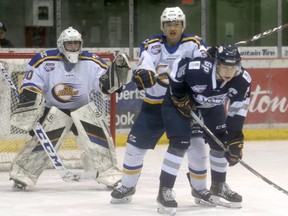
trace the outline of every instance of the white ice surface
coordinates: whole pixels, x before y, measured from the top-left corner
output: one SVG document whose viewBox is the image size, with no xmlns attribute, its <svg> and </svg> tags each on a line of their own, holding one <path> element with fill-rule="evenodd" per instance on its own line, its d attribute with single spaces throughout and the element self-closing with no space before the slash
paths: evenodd
<svg viewBox="0 0 288 216">
<path fill-rule="evenodd" d="M 55 170 L 46 170 L 41 176 L 36 186 L 33 190 L 25 192 L 18 192 L 12 191 L 11 187 L 12 183 L 9 179 L 7 172 L 0 172 L 0 215 L 7 216 L 91 216 L 105 215 L 114 216 L 135 216 L 158 215 L 156 199 L 158 188 L 160 171 L 163 158 L 167 146 L 159 146 L 154 150 L 150 150 L 146 155 L 142 174 L 139 180 L 136 193 L 131 203 L 122 205 L 116 205 L 110 204 L 110 190 L 92 180 L 75 183 L 69 183 L 63 182 L 57 174 Z M 185 174 L 187 169 L 187 161 L 185 157 L 174 188 L 178 204 L 177 215 L 181 216 L 204 215 L 220 216 L 224 215 L 233 216 L 288 216 L 288 195 L 283 193 L 253 174 L 241 165 L 237 165 L 229 168 L 227 180 L 232 189 L 236 191 L 243 196 L 242 209 L 228 209 L 223 207 L 207 208 L 195 205 L 190 193 L 190 188 Z M 288 141 L 264 141 L 259 142 L 246 142 L 244 150 L 244 156 L 243 161 L 256 170 L 264 176 L 284 189 L 288 191 Z M 116 149 L 119 160 L 120 166 L 123 160 L 124 148 L 120 147 Z"/>
</svg>

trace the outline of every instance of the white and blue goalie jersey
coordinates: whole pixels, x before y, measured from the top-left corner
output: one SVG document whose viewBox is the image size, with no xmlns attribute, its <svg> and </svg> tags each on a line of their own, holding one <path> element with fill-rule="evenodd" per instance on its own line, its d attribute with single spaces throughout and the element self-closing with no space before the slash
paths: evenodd
<svg viewBox="0 0 288 216">
<path fill-rule="evenodd" d="M 69 63 L 63 63 L 62 57 L 60 54 L 59 50 L 49 50 L 38 53 L 30 60 L 20 88 L 20 94 L 24 88 L 43 94 L 46 101 L 46 107 L 51 108 L 53 105 L 60 109 L 75 110 L 89 103 L 89 95 L 92 90 L 101 91 L 99 81 L 100 76 L 105 73 L 108 68 L 107 64 L 98 56 L 86 51 L 82 52 L 79 57 L 79 61 L 74 66 Z"/>
</svg>

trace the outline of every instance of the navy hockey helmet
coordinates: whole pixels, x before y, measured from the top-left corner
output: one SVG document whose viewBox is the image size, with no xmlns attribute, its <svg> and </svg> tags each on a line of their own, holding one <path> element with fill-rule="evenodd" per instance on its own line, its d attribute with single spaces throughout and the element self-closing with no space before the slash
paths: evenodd
<svg viewBox="0 0 288 216">
<path fill-rule="evenodd" d="M 239 66 L 241 61 L 241 58 L 238 47 L 236 45 L 232 44 L 222 44 L 218 49 L 216 53 L 216 59 L 219 64 L 222 64 L 230 66 Z"/>
</svg>

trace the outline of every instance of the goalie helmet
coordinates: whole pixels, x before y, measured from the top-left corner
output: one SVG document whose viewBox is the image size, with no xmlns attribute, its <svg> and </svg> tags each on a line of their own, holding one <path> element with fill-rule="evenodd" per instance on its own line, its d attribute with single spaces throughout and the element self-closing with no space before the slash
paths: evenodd
<svg viewBox="0 0 288 216">
<path fill-rule="evenodd" d="M 78 61 L 79 55 L 82 51 L 83 44 L 82 35 L 76 30 L 71 27 L 65 29 L 60 35 L 57 41 L 57 47 L 59 50 L 66 58 L 70 63 L 77 63 Z M 65 42 L 70 42 L 75 41 L 73 42 L 78 41 L 80 42 L 80 48 L 75 51 L 71 51 L 67 50 L 65 46 Z"/>
<path fill-rule="evenodd" d="M 230 66 L 240 66 L 241 58 L 238 47 L 236 45 L 232 44 L 224 44 L 219 47 L 216 53 L 216 59 L 219 64 L 222 64 Z"/>
<path fill-rule="evenodd" d="M 185 30 L 186 26 L 186 20 L 185 15 L 182 10 L 178 7 L 167 7 L 163 12 L 160 18 L 160 28 L 163 32 L 164 31 L 163 28 L 164 22 L 169 22 L 182 21 L 183 23 L 183 31 Z"/>
</svg>

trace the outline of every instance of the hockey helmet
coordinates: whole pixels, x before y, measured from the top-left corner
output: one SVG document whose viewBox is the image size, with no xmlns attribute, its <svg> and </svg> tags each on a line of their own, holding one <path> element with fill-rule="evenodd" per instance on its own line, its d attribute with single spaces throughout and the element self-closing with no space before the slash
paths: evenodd
<svg viewBox="0 0 288 216">
<path fill-rule="evenodd" d="M 183 23 L 183 31 L 185 30 L 186 26 L 186 20 L 185 15 L 182 10 L 178 7 L 167 7 L 163 12 L 160 18 L 160 28 L 163 32 L 164 31 L 163 28 L 164 22 L 171 22 L 182 21 Z"/>
<path fill-rule="evenodd" d="M 66 58 L 70 63 L 77 63 L 78 61 L 79 55 L 82 51 L 83 44 L 82 35 L 76 30 L 71 27 L 65 29 L 60 35 L 57 41 L 57 47 L 59 50 Z M 70 41 L 79 41 L 80 43 L 80 47 L 78 50 L 74 51 L 67 50 L 65 46 L 65 42 L 69 42 Z"/>
<path fill-rule="evenodd" d="M 222 64 L 230 66 L 239 66 L 241 61 L 241 58 L 239 50 L 237 46 L 233 44 L 224 44 L 220 46 L 219 47 L 216 53 L 216 59 L 219 64 Z"/>
</svg>

